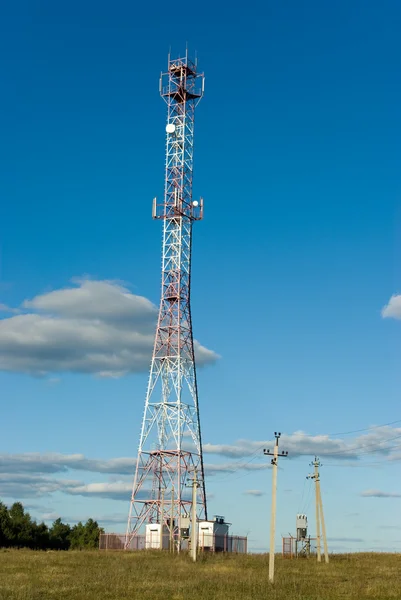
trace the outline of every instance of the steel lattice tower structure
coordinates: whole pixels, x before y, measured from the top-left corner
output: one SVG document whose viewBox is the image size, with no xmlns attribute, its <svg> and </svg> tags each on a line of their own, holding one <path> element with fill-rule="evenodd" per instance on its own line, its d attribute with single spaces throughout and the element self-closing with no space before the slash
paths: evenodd
<svg viewBox="0 0 401 600">
<path fill-rule="evenodd" d="M 160 80 L 160 93 L 167 106 L 165 185 L 163 204 L 153 200 L 153 218 L 163 220 L 162 277 L 161 301 L 149 378 L 131 501 L 125 545 L 127 549 L 131 547 L 133 539 L 145 523 L 161 523 L 169 528 L 174 537 L 181 528 L 181 519 L 190 515 L 192 501 L 187 481 L 195 474 L 200 484 L 198 488 L 198 519 L 207 519 L 207 513 L 196 373 L 190 302 L 192 223 L 203 218 L 203 200 L 193 201 L 192 194 L 195 108 L 203 96 L 205 76 L 197 71 L 197 64 L 189 60 L 187 51 L 184 58 L 168 59 L 168 71 L 162 74 Z"/>
</svg>

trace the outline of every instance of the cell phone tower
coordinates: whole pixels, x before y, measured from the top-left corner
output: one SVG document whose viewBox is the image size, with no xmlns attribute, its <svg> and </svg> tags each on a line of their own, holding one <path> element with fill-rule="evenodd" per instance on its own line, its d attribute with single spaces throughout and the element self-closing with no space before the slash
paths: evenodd
<svg viewBox="0 0 401 600">
<path fill-rule="evenodd" d="M 160 93 L 167 105 L 165 184 L 163 203 L 153 202 L 153 218 L 163 220 L 162 273 L 161 300 L 148 384 L 125 543 L 125 549 L 135 547 L 134 539 L 146 523 L 158 523 L 167 528 L 172 539 L 179 540 L 182 520 L 191 514 L 192 500 L 188 484 L 195 476 L 199 483 L 197 502 L 199 519 L 207 519 L 207 512 L 200 421 L 190 302 L 192 228 L 193 222 L 203 218 L 203 199 L 193 201 L 192 194 L 195 108 L 202 98 L 204 90 L 204 75 L 197 72 L 197 64 L 188 59 L 188 50 L 185 57 L 172 60 L 169 54 L 167 72 L 162 74 L 160 80 Z"/>
</svg>

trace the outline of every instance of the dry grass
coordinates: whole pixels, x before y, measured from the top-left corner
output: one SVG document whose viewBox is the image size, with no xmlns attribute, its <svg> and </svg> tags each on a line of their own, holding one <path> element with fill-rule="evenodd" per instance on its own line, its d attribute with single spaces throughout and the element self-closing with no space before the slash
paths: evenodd
<svg viewBox="0 0 401 600">
<path fill-rule="evenodd" d="M 401 555 L 379 554 L 339 555 L 332 557 L 329 565 L 317 564 L 315 560 L 290 560 L 276 559 L 276 582 L 273 586 L 268 583 L 268 557 L 264 555 L 222 555 L 201 557 L 197 564 L 193 564 L 186 555 L 176 556 L 154 552 L 125 553 L 121 552 L 58 552 L 0 551 L 0 600 L 82 600 L 95 599 L 108 600 L 256 600 L 263 599 L 286 600 L 359 600 L 363 599 L 388 600 L 401 598 Z"/>
</svg>

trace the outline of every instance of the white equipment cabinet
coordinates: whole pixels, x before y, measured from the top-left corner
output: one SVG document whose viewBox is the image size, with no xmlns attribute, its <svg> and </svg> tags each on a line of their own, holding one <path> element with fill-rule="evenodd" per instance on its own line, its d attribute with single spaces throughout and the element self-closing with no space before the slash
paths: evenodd
<svg viewBox="0 0 401 600">
<path fill-rule="evenodd" d="M 230 524 L 225 522 L 224 517 L 216 516 L 213 521 L 199 521 L 198 540 L 198 544 L 200 548 L 206 551 L 230 551 L 229 544 L 230 541 L 228 536 Z"/>
<path fill-rule="evenodd" d="M 163 536 L 162 533 L 162 525 L 157 523 L 153 524 L 146 524 L 145 535 L 145 549 L 169 549 L 169 532 L 166 526 L 163 527 Z"/>
<path fill-rule="evenodd" d="M 296 527 L 297 537 L 296 535 L 297 541 L 299 541 L 304 540 L 307 536 L 307 516 L 304 514 L 297 514 L 296 519 Z"/>
</svg>

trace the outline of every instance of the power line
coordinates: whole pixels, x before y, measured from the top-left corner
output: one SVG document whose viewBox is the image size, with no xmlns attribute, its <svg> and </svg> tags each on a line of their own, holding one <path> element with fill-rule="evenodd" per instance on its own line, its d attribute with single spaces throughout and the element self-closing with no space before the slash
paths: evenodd
<svg viewBox="0 0 401 600">
<path fill-rule="evenodd" d="M 357 451 L 356 457 L 366 454 L 374 453 L 380 445 L 401 438 L 401 434 L 385 440 L 377 441 L 370 444 L 366 444 L 335 451 L 325 454 L 324 451 L 320 453 L 328 459 L 332 456 L 336 456 L 341 454 L 354 453 Z M 251 456 L 252 456 L 251 460 L 244 462 L 238 462 L 233 464 L 233 466 L 237 466 L 225 476 L 214 481 L 218 482 L 226 480 L 251 463 L 257 458 L 256 452 L 259 450 L 252 452 Z M 401 445 L 396 445 L 386 449 L 389 450 L 400 447 Z M 307 456 L 312 453 L 305 453 L 304 456 Z M 367 450 L 365 451 L 366 448 L 373 448 L 374 449 Z"/>
<path fill-rule="evenodd" d="M 251 452 L 244 455 L 244 459 L 251 457 L 251 460 L 239 460 L 231 463 L 234 468 L 222 478 L 215 480 L 216 483 L 227 480 L 249 464 L 254 461 L 260 451 L 266 444 L 266 442 L 259 447 Z M 334 455 L 345 454 L 359 450 L 360 450 L 359 455 L 367 454 L 375 451 L 375 449 L 364 452 L 362 451 L 368 447 L 376 447 L 381 444 L 401 438 L 401 434 L 391 438 L 370 444 L 359 445 L 353 448 L 348 448 L 331 452 L 328 454 L 321 452 L 327 459 Z M 328 437 L 339 435 L 347 435 L 349 434 L 375 430 L 395 424 L 401 423 L 401 419 L 380 425 L 351 431 L 326 434 Z M 316 437 L 310 434 L 303 434 L 304 437 Z M 305 452 L 305 456 L 309 455 Z M 244 474 L 239 477 L 245 476 Z M 390 451 L 393 448 L 389 448 Z M 312 452 L 308 454 L 313 454 Z"/>
<path fill-rule="evenodd" d="M 302 512 L 301 510 L 303 502 L 305 489 L 306 483 L 306 479 L 304 479 L 304 482 L 301 497 L 299 504 L 299 508 L 298 512 L 300 513 Z"/>
<path fill-rule="evenodd" d="M 248 461 L 243 463 L 237 463 L 238 465 L 236 469 L 234 469 L 228 473 L 224 476 L 218 479 L 214 479 L 214 481 L 220 483 L 218 482 L 224 481 L 237 473 L 237 472 L 253 462 L 256 458 L 261 458 L 255 455 L 252 459 Z M 253 472 L 252 471 L 251 469 L 249 472 L 239 477 L 238 478 L 242 477 Z"/>
<path fill-rule="evenodd" d="M 218 482 L 223 481 L 231 476 L 255 460 L 255 458 L 259 458 L 258 453 L 267 445 L 264 443 L 259 447 L 250 453 L 244 454 L 244 458 L 252 457 L 251 459 L 244 462 L 244 460 L 235 461 L 230 464 L 230 466 L 236 467 L 224 476 L 214 481 Z"/>
<path fill-rule="evenodd" d="M 360 429 L 346 431 L 330 433 L 320 434 L 312 434 L 302 433 L 302 437 L 316 437 L 316 435 L 320 435 L 329 437 L 333 437 L 341 435 L 348 435 L 356 433 L 360 433 L 374 430 L 390 426 L 396 424 L 401 423 L 401 419 L 379 425 L 369 427 Z"/>
<path fill-rule="evenodd" d="M 300 511 L 300 513 L 304 513 L 303 514 L 307 513 L 309 508 L 312 496 L 311 491 L 312 493 L 312 482 L 313 481 L 309 480 L 309 486 L 306 493 L 305 500 Z M 304 482 L 305 484 L 306 480 L 305 478 Z"/>
<path fill-rule="evenodd" d="M 373 426 L 367 428 L 348 431 L 325 434 L 325 435 L 333 437 L 339 435 L 347 435 L 357 433 L 374 430 L 377 429 L 385 427 L 399 423 L 401 423 L 401 419 L 397 420 L 387 423 L 381 425 Z M 309 436 L 312 437 L 314 436 Z"/>
<path fill-rule="evenodd" d="M 401 438 L 401 434 L 391 438 L 370 444 L 360 445 L 361 446 L 352 447 L 345 449 L 331 452 L 325 455 L 329 457 L 333 455 L 343 454 L 346 453 L 353 452 L 360 449 L 363 450 L 372 446 L 376 447 L 383 443 L 387 443 L 396 439 L 400 439 Z M 367 450 L 369 451 L 363 452 L 364 451 L 359 452 L 359 456 L 360 455 L 366 454 L 372 452 L 372 450 Z"/>
</svg>

